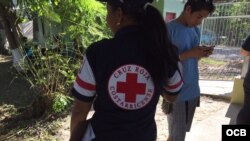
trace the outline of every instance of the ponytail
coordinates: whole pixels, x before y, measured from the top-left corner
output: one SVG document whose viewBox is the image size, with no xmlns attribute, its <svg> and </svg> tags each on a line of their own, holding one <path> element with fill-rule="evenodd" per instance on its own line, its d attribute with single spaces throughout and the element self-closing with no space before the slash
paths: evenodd
<svg viewBox="0 0 250 141">
<path fill-rule="evenodd" d="M 171 42 L 168 36 L 167 29 L 164 21 L 159 11 L 154 7 L 150 4 L 146 4 L 144 7 L 145 13 L 143 20 L 141 21 L 142 35 L 143 40 L 145 45 L 144 51 L 146 56 L 147 66 L 149 66 L 150 71 L 152 75 L 154 83 L 157 85 L 163 84 L 167 82 L 168 80 L 168 76 L 170 72 L 170 70 L 176 70 L 178 67 L 177 63 L 178 65 L 179 58 L 177 54 L 177 49 Z"/>
</svg>

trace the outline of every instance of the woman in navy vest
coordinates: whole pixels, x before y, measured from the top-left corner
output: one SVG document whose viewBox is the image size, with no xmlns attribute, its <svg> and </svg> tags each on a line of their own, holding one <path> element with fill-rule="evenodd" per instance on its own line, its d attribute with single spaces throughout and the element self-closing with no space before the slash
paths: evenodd
<svg viewBox="0 0 250 141">
<path fill-rule="evenodd" d="M 164 21 L 158 10 L 151 5 L 152 0 L 99 0 L 107 3 L 107 24 L 115 36 L 111 39 L 106 39 L 93 43 L 87 50 L 82 65 L 72 89 L 72 93 L 75 98 L 74 105 L 72 112 L 71 123 L 71 141 L 155 141 L 157 136 L 156 124 L 154 118 L 158 101 L 161 94 L 169 100 L 173 100 L 181 89 L 183 82 L 178 69 L 178 63 L 179 59 L 177 53 L 176 48 L 170 41 L 167 36 L 167 32 Z M 92 103 L 95 112 L 89 121 L 85 119 L 91 109 Z"/>
</svg>

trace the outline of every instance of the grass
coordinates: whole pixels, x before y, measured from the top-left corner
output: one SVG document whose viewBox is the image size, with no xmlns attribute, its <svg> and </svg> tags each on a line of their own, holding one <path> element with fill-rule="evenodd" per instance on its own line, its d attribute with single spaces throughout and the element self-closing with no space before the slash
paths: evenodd
<svg viewBox="0 0 250 141">
<path fill-rule="evenodd" d="M 211 58 L 204 58 L 202 59 L 201 59 L 199 63 L 202 65 L 217 66 L 224 65 L 228 62 L 213 59 Z"/>
</svg>

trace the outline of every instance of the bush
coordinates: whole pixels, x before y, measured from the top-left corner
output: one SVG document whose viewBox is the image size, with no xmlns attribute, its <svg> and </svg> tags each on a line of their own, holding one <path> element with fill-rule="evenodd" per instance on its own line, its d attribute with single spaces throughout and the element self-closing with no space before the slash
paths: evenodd
<svg viewBox="0 0 250 141">
<path fill-rule="evenodd" d="M 24 72 L 20 73 L 31 85 L 31 87 L 34 87 L 38 89 L 43 98 L 42 97 L 43 102 L 39 100 L 39 102 L 43 103 L 47 106 L 41 106 L 41 108 L 45 108 L 44 110 L 38 109 L 36 110 L 46 111 L 50 111 L 58 113 L 64 111 L 71 102 L 71 98 L 69 94 L 71 87 L 79 68 L 79 62 L 83 61 L 81 57 L 75 57 L 61 55 L 65 48 L 56 47 L 48 41 L 47 45 L 53 48 L 44 47 L 46 48 L 39 47 L 31 43 L 27 44 L 30 48 L 28 49 L 33 51 L 29 55 L 31 56 L 26 56 L 27 62 L 25 66 Z"/>
</svg>

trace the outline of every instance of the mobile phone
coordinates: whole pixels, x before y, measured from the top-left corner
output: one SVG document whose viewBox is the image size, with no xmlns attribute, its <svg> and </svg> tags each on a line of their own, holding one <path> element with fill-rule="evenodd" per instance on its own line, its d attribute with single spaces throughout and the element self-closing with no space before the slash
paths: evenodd
<svg viewBox="0 0 250 141">
<path fill-rule="evenodd" d="M 215 46 L 216 45 L 204 45 L 202 46 L 206 48 L 206 51 L 213 51 Z"/>
<path fill-rule="evenodd" d="M 215 46 L 215 45 L 211 45 L 207 47 L 214 48 Z"/>
<path fill-rule="evenodd" d="M 210 48 L 214 48 L 216 46 L 214 45 L 201 45 L 204 47 Z"/>
</svg>

